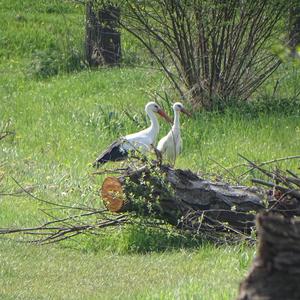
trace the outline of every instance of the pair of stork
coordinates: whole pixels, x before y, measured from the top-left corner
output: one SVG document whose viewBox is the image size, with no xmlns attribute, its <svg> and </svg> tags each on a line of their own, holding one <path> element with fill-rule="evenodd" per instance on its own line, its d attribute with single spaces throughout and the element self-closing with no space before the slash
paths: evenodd
<svg viewBox="0 0 300 300">
<path fill-rule="evenodd" d="M 142 152 L 150 151 L 152 147 L 154 147 L 159 131 L 159 123 L 156 116 L 156 113 L 163 117 L 167 122 L 172 123 L 171 119 L 157 103 L 153 102 L 149 102 L 145 107 L 145 111 L 149 118 L 151 123 L 149 127 L 139 132 L 127 135 L 114 142 L 99 156 L 93 164 L 94 167 L 98 167 L 110 161 L 118 161 L 126 159 L 131 151 L 138 150 Z M 190 112 L 186 111 L 182 103 L 177 102 L 173 105 L 174 117 L 173 125 L 168 134 L 159 141 L 157 148 L 160 152 L 163 158 L 172 163 L 174 163 L 182 148 L 182 142 L 180 134 L 180 111 L 190 116 Z"/>
</svg>

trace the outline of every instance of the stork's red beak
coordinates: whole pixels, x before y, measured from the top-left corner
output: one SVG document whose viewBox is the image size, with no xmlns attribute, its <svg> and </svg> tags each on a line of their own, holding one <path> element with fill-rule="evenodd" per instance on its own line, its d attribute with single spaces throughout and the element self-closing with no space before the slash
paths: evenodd
<svg viewBox="0 0 300 300">
<path fill-rule="evenodd" d="M 184 108 L 183 109 L 182 107 L 181 112 L 186 114 L 187 116 L 192 117 L 192 114 Z"/>
<path fill-rule="evenodd" d="M 159 109 L 158 108 L 157 113 L 164 118 L 167 122 L 172 123 L 172 119 L 165 113 L 166 112 L 161 109 Z"/>
</svg>

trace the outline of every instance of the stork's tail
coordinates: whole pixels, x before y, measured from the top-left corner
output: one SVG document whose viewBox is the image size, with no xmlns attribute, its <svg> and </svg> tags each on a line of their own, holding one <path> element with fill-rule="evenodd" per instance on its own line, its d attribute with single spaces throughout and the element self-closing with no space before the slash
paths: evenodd
<svg viewBox="0 0 300 300">
<path fill-rule="evenodd" d="M 105 151 L 97 158 L 93 164 L 94 165 L 92 166 L 97 168 L 106 163 L 110 161 L 118 161 L 123 160 L 128 157 L 128 152 L 121 149 L 121 147 L 122 141 L 117 141 L 113 143 L 112 143 L 109 148 Z"/>
<path fill-rule="evenodd" d="M 98 158 L 95 162 L 93 162 L 92 166 L 95 168 L 99 168 L 100 166 L 105 164 L 107 161 L 108 160 L 103 160 L 102 158 Z"/>
</svg>

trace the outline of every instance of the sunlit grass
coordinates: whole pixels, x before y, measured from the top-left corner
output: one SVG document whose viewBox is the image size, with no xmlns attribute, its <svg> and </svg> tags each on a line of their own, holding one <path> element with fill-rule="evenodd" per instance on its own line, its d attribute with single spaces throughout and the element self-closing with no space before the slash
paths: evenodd
<svg viewBox="0 0 300 300">
<path fill-rule="evenodd" d="M 212 299 L 233 299 L 237 292 L 238 281 L 245 275 L 245 271 L 253 257 L 253 249 L 241 247 L 216 247 L 205 245 L 193 251 L 188 250 L 160 253 L 153 253 L 145 255 L 134 254 L 125 256 L 109 253 L 96 254 L 79 252 L 52 246 L 37 247 L 25 245 L 17 245 L 10 243 L 1 245 L 1 267 L 0 271 L 1 299 L 91 299 Z"/>
</svg>

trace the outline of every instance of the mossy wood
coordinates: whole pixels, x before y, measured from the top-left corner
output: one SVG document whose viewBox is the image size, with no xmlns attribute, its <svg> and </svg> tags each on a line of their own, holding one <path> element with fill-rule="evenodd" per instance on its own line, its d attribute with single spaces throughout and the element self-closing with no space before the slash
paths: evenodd
<svg viewBox="0 0 300 300">
<path fill-rule="evenodd" d="M 292 219 L 284 218 L 283 216 L 271 214 L 260 214 L 257 218 L 258 240 L 258 250 L 251 269 L 248 275 L 240 286 L 239 296 L 237 300 L 245 300 L 252 299 L 261 300 L 265 299 L 280 300 L 287 299 L 292 300 L 296 300 L 300 299 L 300 286 L 299 282 L 300 276 L 300 220 L 296 221 Z"/>
<path fill-rule="evenodd" d="M 147 214 L 151 213 L 173 225 L 193 231 L 210 227 L 214 229 L 218 229 L 222 230 L 226 229 L 226 223 L 230 227 L 240 231 L 249 231 L 254 224 L 255 213 L 265 208 L 260 194 L 252 188 L 240 186 L 230 186 L 229 184 L 218 182 L 211 182 L 200 177 L 188 170 L 173 169 L 167 166 L 154 167 L 142 167 L 141 169 L 133 171 L 128 171 L 123 176 L 106 178 L 102 185 L 101 194 L 106 207 L 111 211 L 116 212 L 133 211 L 143 214 Z"/>
</svg>

